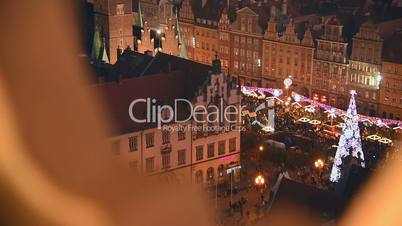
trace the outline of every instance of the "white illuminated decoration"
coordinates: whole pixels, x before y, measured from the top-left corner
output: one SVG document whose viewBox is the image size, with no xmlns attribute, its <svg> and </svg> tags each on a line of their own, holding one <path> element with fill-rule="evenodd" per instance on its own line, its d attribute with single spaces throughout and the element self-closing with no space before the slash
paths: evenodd
<svg viewBox="0 0 402 226">
<path fill-rule="evenodd" d="M 331 109 L 324 112 L 328 113 L 328 117 L 332 119 L 336 118 L 336 112 L 335 108 L 331 108 Z"/>
<path fill-rule="evenodd" d="M 279 89 L 275 89 L 273 92 L 273 94 L 276 98 L 277 97 L 281 95 L 281 93 Z"/>
<path fill-rule="evenodd" d="M 289 88 L 292 84 L 292 80 L 290 78 L 286 78 L 284 81 L 285 88 Z"/>
<path fill-rule="evenodd" d="M 310 120 L 310 119 L 303 117 L 301 118 L 297 121 L 304 122 L 309 122 Z"/>
<path fill-rule="evenodd" d="M 300 102 L 301 100 L 301 96 L 299 94 L 295 94 L 294 96 L 294 100 L 297 102 Z"/>
<path fill-rule="evenodd" d="M 383 138 L 385 137 L 381 138 L 381 139 L 377 141 L 382 143 L 384 144 L 387 144 L 392 143 L 392 140 L 391 140 L 387 138 Z"/>
<path fill-rule="evenodd" d="M 336 125 L 336 127 L 341 128 L 345 127 L 344 126 L 344 123 L 338 123 L 340 124 Z"/>
<path fill-rule="evenodd" d="M 335 183 L 338 182 L 342 175 L 341 168 L 342 163 L 342 159 L 352 154 L 352 157 L 359 159 L 362 167 L 365 167 L 364 160 L 364 155 L 362 151 L 361 142 L 360 131 L 358 126 L 359 118 L 357 114 L 355 99 L 356 91 L 352 90 L 351 93 L 351 97 L 348 109 L 345 116 L 345 121 L 344 125 L 342 129 L 342 134 L 339 141 L 331 173 L 330 177 L 330 181 Z"/>
<path fill-rule="evenodd" d="M 305 111 L 312 113 L 316 112 L 315 111 L 315 107 L 313 105 L 309 105 L 305 107 Z"/>
<path fill-rule="evenodd" d="M 266 132 L 274 132 L 274 129 L 270 126 L 265 126 L 261 128 L 263 129 L 262 130 Z"/>
<path fill-rule="evenodd" d="M 377 135 L 374 134 L 372 135 L 367 136 L 367 138 L 375 141 L 381 139 L 381 137 Z"/>
<path fill-rule="evenodd" d="M 321 124 L 321 121 L 317 120 L 311 120 L 309 123 L 313 125 L 316 125 Z"/>
<path fill-rule="evenodd" d="M 378 119 L 376 123 L 378 125 L 376 126 L 383 127 L 389 128 L 390 127 L 386 124 L 381 121 L 383 120 Z"/>
<path fill-rule="evenodd" d="M 262 130 L 265 132 L 274 132 L 274 128 L 268 125 L 265 125 L 258 121 L 259 120 L 254 120 L 252 124 L 254 125 L 257 124 L 262 127 L 261 131 Z"/>
</svg>

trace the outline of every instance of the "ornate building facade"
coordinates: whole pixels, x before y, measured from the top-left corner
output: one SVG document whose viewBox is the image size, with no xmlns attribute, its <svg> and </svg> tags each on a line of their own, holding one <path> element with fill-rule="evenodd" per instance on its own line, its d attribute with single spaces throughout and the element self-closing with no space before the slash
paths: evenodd
<svg viewBox="0 0 402 226">
<path fill-rule="evenodd" d="M 284 33 L 280 36 L 277 30 L 277 22 L 275 17 L 271 14 L 268 24 L 268 27 L 264 35 L 263 44 L 263 55 L 262 72 L 263 86 L 279 88 L 283 88 L 283 80 L 289 77 L 291 77 L 293 81 L 292 89 L 306 96 L 310 96 L 311 79 L 312 79 L 312 66 L 314 51 L 314 45 L 311 33 L 309 29 L 306 30 L 303 39 L 299 40 L 294 27 L 292 20 L 287 24 Z"/>
<path fill-rule="evenodd" d="M 141 0 L 137 1 L 127 0 L 94 0 L 93 4 L 94 8 L 94 14 L 95 30 L 99 30 L 101 38 L 105 40 L 103 46 L 107 51 L 108 58 L 113 65 L 123 50 L 127 48 L 134 49 L 142 53 L 147 51 L 154 54 L 158 51 L 180 56 L 187 57 L 184 42 L 180 35 L 180 32 L 176 5 L 167 1 L 153 1 Z M 101 60 L 100 56 L 92 56 L 93 60 Z"/>
<path fill-rule="evenodd" d="M 351 59 L 349 61 L 349 74 L 348 81 L 349 89 L 353 89 L 357 91 L 358 95 L 357 104 L 358 111 L 363 114 L 373 116 L 378 114 L 379 91 L 381 79 L 381 62 L 383 41 L 379 34 L 377 26 L 369 21 L 365 23 L 360 27 L 360 30 L 353 38 Z"/>
<path fill-rule="evenodd" d="M 103 41 L 104 49 L 106 49 L 108 55 L 111 63 L 116 62 L 117 56 L 124 48 L 128 47 L 133 48 L 134 46 L 133 23 L 134 19 L 134 15 L 132 11 L 133 6 L 131 0 L 125 0 L 121 1 L 113 0 L 94 0 L 93 4 L 94 10 L 94 15 L 95 31 L 98 30 Z M 91 56 L 94 58 L 98 58 L 98 56 Z"/>
<path fill-rule="evenodd" d="M 185 0 L 181 1 L 154 1 L 150 0 L 130 1 L 94 0 L 95 18 L 100 37 L 95 46 L 104 46 L 107 51 L 96 50 L 99 59 L 110 59 L 110 63 L 114 63 L 122 49 L 129 47 L 142 53 L 147 51 L 153 55 L 158 51 L 191 59 L 207 65 L 218 55 L 222 63 L 222 69 L 242 85 L 273 87 L 283 87 L 283 80 L 291 75 L 293 82 L 291 89 L 321 102 L 346 109 L 349 89 L 356 89 L 359 96 L 356 103 L 361 114 L 372 115 L 382 114 L 378 110 L 383 99 L 379 98 L 381 85 L 381 57 L 383 41 L 378 28 L 368 21 L 362 25 L 359 32 L 353 37 L 350 60 L 348 54 L 348 45 L 344 37 L 343 26 L 335 16 L 315 17 L 320 19 L 311 18 L 311 15 L 292 19 L 292 7 L 288 7 L 289 1 L 257 1 L 248 3 L 235 1 L 218 1 L 214 0 L 198 1 Z M 307 23 L 300 25 L 302 19 L 306 19 Z"/>
<path fill-rule="evenodd" d="M 172 183 L 193 183 L 207 186 L 230 181 L 230 177 L 236 181 L 240 176 L 240 131 L 238 126 L 240 121 L 240 90 L 232 80 L 226 74 L 221 71 L 219 59 L 214 59 L 212 67 L 163 53 L 158 53 L 147 62 L 148 67 L 137 72 L 141 76 L 128 79 L 123 79 L 118 82 L 113 81 L 97 84 L 94 88 L 101 93 L 105 94 L 105 102 L 111 113 L 111 118 L 117 127 L 115 132 L 109 139 L 111 151 L 129 167 L 135 172 L 158 177 Z M 147 109 L 147 103 L 138 103 L 130 109 L 132 102 L 141 98 L 155 99 L 157 103 L 153 106 L 161 104 L 172 107 L 173 114 L 177 114 L 171 122 L 162 123 L 160 127 L 155 122 L 134 122 L 127 112 L 129 110 L 134 117 L 141 120 L 147 117 L 169 117 L 169 112 L 161 111 L 157 113 Z M 193 110 L 189 110 L 188 106 L 175 106 L 175 101 L 184 99 L 191 103 Z M 129 51 L 125 51 L 122 57 L 126 57 Z M 193 69 L 195 73 L 188 73 Z M 225 114 L 231 112 L 230 116 Z M 191 91 L 187 87 L 192 87 Z"/>
<path fill-rule="evenodd" d="M 236 12 L 237 16 L 235 21 L 232 23 L 230 33 L 230 42 L 232 45 L 230 55 L 229 73 L 238 79 L 240 84 L 248 84 L 254 86 L 261 86 L 261 71 L 262 41 L 263 33 L 260 26 L 258 24 L 258 14 L 249 8 L 245 7 Z"/>
<path fill-rule="evenodd" d="M 347 48 L 348 43 L 344 41 L 342 31 L 343 27 L 336 17 L 331 17 L 325 22 L 324 33 L 321 37 L 317 38 L 317 43 L 315 55 L 313 62 L 314 66 L 313 70 L 312 91 L 312 95 L 313 99 L 346 109 L 348 97 L 347 83 L 346 85 L 348 71 Z"/>
</svg>

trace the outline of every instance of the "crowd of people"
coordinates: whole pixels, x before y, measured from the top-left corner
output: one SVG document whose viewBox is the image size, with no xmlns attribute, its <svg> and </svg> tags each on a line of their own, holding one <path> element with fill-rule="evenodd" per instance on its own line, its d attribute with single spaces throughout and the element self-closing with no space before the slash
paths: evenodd
<svg viewBox="0 0 402 226">
<path fill-rule="evenodd" d="M 330 117 L 327 111 L 316 106 L 313 111 L 307 111 L 305 107 L 309 103 L 292 103 L 275 99 L 275 117 L 275 131 L 284 131 L 296 135 L 306 137 L 311 139 L 314 145 L 309 145 L 315 150 L 303 150 L 304 152 L 309 153 L 318 151 L 323 153 L 326 158 L 324 167 L 319 171 L 310 165 L 299 168 L 296 174 L 299 180 L 307 184 L 324 188 L 328 187 L 328 180 L 331 169 L 333 159 L 340 136 L 342 132 L 342 126 L 343 120 L 340 116 Z M 385 126 L 379 126 L 373 123 L 359 123 L 361 137 L 362 147 L 364 154 L 366 167 L 373 170 L 385 163 L 387 159 L 391 159 L 396 155 L 398 149 L 392 147 L 392 143 L 386 144 L 367 138 L 372 134 L 377 134 L 382 137 L 385 137 L 391 140 L 397 140 L 401 138 L 401 132 Z M 243 121 L 246 127 L 262 135 L 267 134 L 260 125 L 268 125 L 268 108 L 262 109 L 256 112 L 255 109 L 267 100 L 264 98 L 257 98 L 254 96 L 244 96 L 242 104 L 247 106 L 246 109 L 250 112 L 255 112 L 254 118 L 249 116 L 254 114 L 244 115 Z M 317 120 L 320 124 L 313 124 L 308 121 L 302 121 L 301 118 L 305 118 L 309 120 Z M 255 123 L 256 120 L 261 123 Z"/>
</svg>

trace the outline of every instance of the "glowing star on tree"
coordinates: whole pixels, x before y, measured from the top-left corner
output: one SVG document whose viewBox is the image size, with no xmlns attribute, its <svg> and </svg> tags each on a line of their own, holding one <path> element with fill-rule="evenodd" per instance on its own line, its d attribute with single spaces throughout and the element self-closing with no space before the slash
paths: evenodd
<svg viewBox="0 0 402 226">
<path fill-rule="evenodd" d="M 360 161 L 362 167 L 365 167 L 364 160 L 364 155 L 362 150 L 360 132 L 358 125 L 359 120 L 359 116 L 357 114 L 355 99 L 356 91 L 352 90 L 351 93 L 351 97 L 348 109 L 345 116 L 345 122 L 342 129 L 342 134 L 340 138 L 335 157 L 330 177 L 330 181 L 335 183 L 338 182 L 342 175 L 341 168 L 342 163 L 342 159 L 350 155 Z"/>
</svg>

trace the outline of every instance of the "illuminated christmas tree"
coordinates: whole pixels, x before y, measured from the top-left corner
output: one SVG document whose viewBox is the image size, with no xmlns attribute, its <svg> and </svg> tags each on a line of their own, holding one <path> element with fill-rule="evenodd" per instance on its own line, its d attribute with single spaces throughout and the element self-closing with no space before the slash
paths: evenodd
<svg viewBox="0 0 402 226">
<path fill-rule="evenodd" d="M 362 151 L 360 132 L 358 124 L 359 118 L 357 113 L 355 99 L 356 91 L 352 90 L 351 93 L 351 97 L 348 109 L 346 113 L 344 125 L 342 129 L 342 134 L 339 141 L 331 173 L 330 178 L 330 182 L 338 182 L 342 175 L 341 168 L 343 159 L 351 154 L 353 158 L 357 159 L 360 163 L 363 168 L 364 166 L 364 155 Z"/>
</svg>

